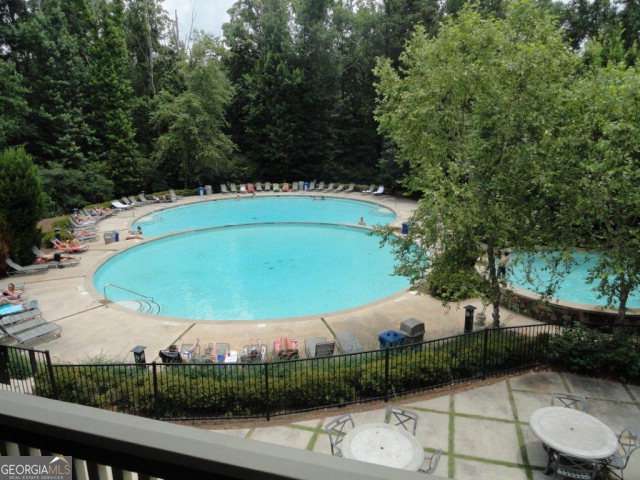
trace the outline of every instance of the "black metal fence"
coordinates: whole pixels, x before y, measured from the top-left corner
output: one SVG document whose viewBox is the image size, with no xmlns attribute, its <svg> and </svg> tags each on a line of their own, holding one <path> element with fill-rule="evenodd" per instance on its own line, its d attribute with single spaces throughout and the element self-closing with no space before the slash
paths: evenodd
<svg viewBox="0 0 640 480">
<path fill-rule="evenodd" d="M 563 330 L 561 326 L 545 324 L 495 329 L 491 329 L 394 348 L 327 357 L 255 364 L 90 364 L 82 365 L 52 364 L 48 352 L 0 346 L 0 388 L 8 389 L 85 405 L 157 418 L 172 419 L 200 419 L 269 417 L 376 400 L 387 400 L 392 396 L 425 390 L 525 369 L 545 363 L 549 338 Z"/>
</svg>

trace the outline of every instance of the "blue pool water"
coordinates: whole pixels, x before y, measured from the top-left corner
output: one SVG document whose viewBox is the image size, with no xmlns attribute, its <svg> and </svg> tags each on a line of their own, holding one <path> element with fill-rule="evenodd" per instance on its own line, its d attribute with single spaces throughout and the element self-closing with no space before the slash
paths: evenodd
<svg viewBox="0 0 640 480">
<path fill-rule="evenodd" d="M 257 320 L 314 315 L 360 306 L 401 291 L 409 286 L 407 278 L 393 276 L 394 258 L 389 248 L 380 248 L 379 239 L 362 229 L 343 226 L 281 224 L 277 225 L 252 225 L 210 229 L 173 235 L 132 248 L 114 257 L 101 266 L 94 276 L 94 285 L 101 294 L 106 284 L 115 284 L 154 298 L 161 306 L 160 315 L 203 320 Z M 106 296 L 113 301 L 135 300 L 137 296 L 109 287 Z"/>
<path fill-rule="evenodd" d="M 561 278 L 557 289 L 553 295 L 554 299 L 575 303 L 602 306 L 606 306 L 606 299 L 600 298 L 595 288 L 596 284 L 590 284 L 587 280 L 589 271 L 595 264 L 598 258 L 598 253 L 573 252 L 573 262 L 568 273 Z M 547 263 L 542 255 L 515 257 L 510 264 L 509 282 L 515 286 L 536 292 L 542 291 L 552 278 L 550 270 L 546 267 Z M 628 308 L 640 308 L 640 290 L 636 290 L 630 296 L 628 302 Z M 527 268 L 531 272 L 528 279 L 526 272 Z"/>
<path fill-rule="evenodd" d="M 281 197 L 246 197 L 206 202 L 163 210 L 143 217 L 134 224 L 134 228 L 139 225 L 143 230 L 145 237 L 153 237 L 169 233 L 217 226 L 277 222 L 311 222 L 356 225 L 362 216 L 368 225 L 379 225 L 391 223 L 395 218 L 395 214 L 390 210 L 374 203 L 344 199 L 328 198 L 291 196 Z"/>
</svg>

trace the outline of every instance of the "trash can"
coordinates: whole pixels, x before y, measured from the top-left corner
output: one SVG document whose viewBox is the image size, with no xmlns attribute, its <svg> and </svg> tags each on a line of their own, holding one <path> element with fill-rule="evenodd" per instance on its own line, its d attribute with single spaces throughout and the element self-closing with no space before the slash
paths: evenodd
<svg viewBox="0 0 640 480">
<path fill-rule="evenodd" d="M 211 185 L 206 185 L 205 187 L 205 191 L 206 195 L 212 195 L 213 192 L 212 187 Z"/>
<path fill-rule="evenodd" d="M 119 232 L 117 231 L 113 231 L 114 240 L 115 242 L 119 242 Z"/>
<path fill-rule="evenodd" d="M 395 330 L 386 330 L 379 333 L 378 337 L 380 349 L 396 347 L 404 344 L 405 338 L 405 333 Z"/>
<path fill-rule="evenodd" d="M 407 235 L 409 232 L 409 224 L 407 223 L 402 223 L 401 229 L 401 233 L 404 235 Z"/>
<path fill-rule="evenodd" d="M 424 341 L 425 329 L 425 323 L 413 318 L 409 318 L 402 321 L 400 325 L 400 331 L 404 333 L 406 337 L 405 342 L 409 344 L 417 343 L 421 343 Z"/>
</svg>

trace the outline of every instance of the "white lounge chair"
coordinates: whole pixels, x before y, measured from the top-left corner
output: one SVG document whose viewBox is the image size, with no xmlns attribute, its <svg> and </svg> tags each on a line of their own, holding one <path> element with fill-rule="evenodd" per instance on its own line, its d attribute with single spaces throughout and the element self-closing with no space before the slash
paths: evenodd
<svg viewBox="0 0 640 480">
<path fill-rule="evenodd" d="M 384 194 L 384 187 L 385 186 L 381 185 L 377 188 L 377 190 L 373 192 L 373 195 L 379 196 Z"/>
<path fill-rule="evenodd" d="M 325 182 L 320 182 L 315 189 L 315 190 L 319 191 L 323 191 L 325 188 Z"/>
<path fill-rule="evenodd" d="M 361 192 L 361 193 L 366 194 L 370 194 L 374 192 L 376 188 L 376 186 L 372 184 L 366 189 Z"/>
<path fill-rule="evenodd" d="M 255 186 L 255 190 L 258 192 L 262 192 L 263 190 L 263 186 L 261 182 L 256 182 Z"/>
<path fill-rule="evenodd" d="M 226 185 L 227 184 L 220 184 L 220 193 L 226 194 L 230 192 L 229 191 Z"/>
<path fill-rule="evenodd" d="M 272 184 L 270 182 L 266 182 L 264 185 L 264 190 L 267 191 L 271 191 L 272 187 Z"/>
<path fill-rule="evenodd" d="M 13 271 L 7 272 L 11 275 L 26 274 L 41 273 L 47 271 L 49 268 L 49 266 L 45 264 L 37 264 L 25 266 L 22 266 L 18 264 L 10 258 L 6 258 L 6 263 Z"/>
<path fill-rule="evenodd" d="M 247 194 L 247 189 L 246 184 L 241 184 L 239 187 L 239 193 Z"/>
<path fill-rule="evenodd" d="M 351 183 L 344 191 L 344 193 L 350 193 L 354 191 L 355 189 L 355 184 Z"/>
<path fill-rule="evenodd" d="M 272 188 L 274 192 L 282 192 L 280 184 L 276 183 L 274 183 Z"/>
<path fill-rule="evenodd" d="M 332 191 L 335 193 L 341 192 L 345 189 L 345 185 L 343 184 L 338 184 L 334 190 Z"/>
<path fill-rule="evenodd" d="M 115 200 L 111 202 L 112 207 L 118 212 L 128 210 L 131 208 L 130 206 L 126 205 L 121 202 L 117 200 Z"/>
<path fill-rule="evenodd" d="M 335 187 L 335 183 L 329 183 L 328 187 L 323 191 L 328 192 L 329 192 L 333 191 Z"/>
<path fill-rule="evenodd" d="M 238 193 L 238 191 L 237 187 L 235 183 L 231 183 L 230 185 L 229 183 L 229 188 L 231 193 Z"/>
</svg>

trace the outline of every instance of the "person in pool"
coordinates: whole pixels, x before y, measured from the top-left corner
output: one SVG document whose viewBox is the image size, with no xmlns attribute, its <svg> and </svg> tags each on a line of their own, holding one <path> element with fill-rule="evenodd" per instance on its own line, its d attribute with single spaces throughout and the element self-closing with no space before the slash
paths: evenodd
<svg viewBox="0 0 640 480">
<path fill-rule="evenodd" d="M 366 223 L 364 219 L 365 218 L 361 216 L 358 222 L 358 226 L 359 225 L 363 226 L 366 225 Z"/>
<path fill-rule="evenodd" d="M 135 232 L 131 232 L 127 235 L 126 239 L 128 240 L 133 239 L 138 239 L 142 240 L 143 238 L 143 233 L 142 229 L 140 225 L 138 225 L 136 230 Z"/>
<path fill-rule="evenodd" d="M 2 297 L 7 300 L 11 300 L 13 301 L 20 300 L 23 293 L 23 291 L 16 288 L 15 284 L 13 283 L 9 283 L 7 287 L 2 293 Z"/>
</svg>

